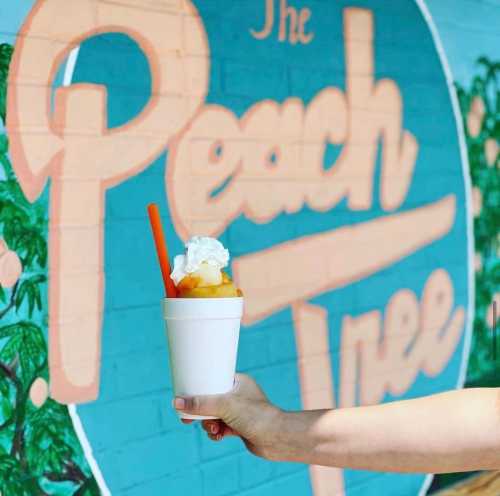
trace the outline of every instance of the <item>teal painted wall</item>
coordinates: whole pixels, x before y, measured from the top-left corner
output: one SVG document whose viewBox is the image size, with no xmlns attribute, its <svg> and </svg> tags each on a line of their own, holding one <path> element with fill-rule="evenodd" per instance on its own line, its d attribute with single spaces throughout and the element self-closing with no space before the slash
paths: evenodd
<svg viewBox="0 0 500 496">
<path fill-rule="evenodd" d="M 259 496 L 275 494 L 324 496 L 324 481 L 333 480 L 340 495 L 417 495 L 425 492 L 431 481 L 427 474 L 401 475 L 345 470 L 322 475 L 305 465 L 270 463 L 248 454 L 239 440 L 209 443 L 198 426 L 181 426 L 170 406 L 172 395 L 166 344 L 159 306 L 162 291 L 146 217 L 145 204 L 155 200 L 163 211 L 171 253 L 180 253 L 186 234 L 217 234 L 238 265 L 271 249 L 283 255 L 283 274 L 293 297 L 283 297 L 278 282 L 234 272 L 250 303 L 240 342 L 238 370 L 254 376 L 276 404 L 287 409 L 368 404 L 414 397 L 463 386 L 472 341 L 470 380 L 495 371 L 491 358 L 488 316 L 498 288 L 498 240 L 491 229 L 498 217 L 498 94 L 490 89 L 498 73 L 500 5 L 497 1 L 426 1 L 439 38 L 434 38 L 425 7 L 414 2 L 295 0 L 287 5 L 310 16 L 301 32 L 280 36 L 276 2 L 273 28 L 263 34 L 266 1 L 194 0 L 199 19 L 188 2 L 127 1 L 66 11 L 55 1 L 24 1 L 0 5 L 0 42 L 16 48 L 7 86 L 7 120 L 1 123 L 0 234 L 6 245 L 0 257 L 0 281 L 3 285 L 0 327 L 2 406 L 0 413 L 0 490 L 4 494 L 65 494 Z M 333 254 L 323 245 L 311 252 L 303 244 L 304 262 L 289 257 L 288 245 L 339 233 L 345 226 L 358 226 L 360 234 L 375 226 L 376 235 L 362 239 L 363 249 L 352 236 L 347 248 L 333 242 Z M 105 86 L 108 99 L 102 104 L 82 92 L 65 108 L 66 122 L 55 119 L 63 110 L 59 89 L 89 83 Z M 302 344 L 308 335 L 298 316 L 312 326 L 318 310 L 328 331 L 319 354 L 308 356 Z M 168 108 L 147 131 L 132 127 L 148 118 L 144 111 L 157 95 L 182 101 Z M 400 148 L 405 138 L 417 144 L 414 158 L 391 170 L 383 154 L 392 146 Z M 167 92 L 160 92 L 153 53 L 159 66 L 182 60 Z M 86 192 L 113 165 L 126 175 L 104 184 L 105 195 L 96 200 Z M 128 139 L 111 141 L 108 155 L 95 116 L 106 116 L 106 126 L 121 134 L 130 123 Z M 35 324 L 41 338 L 28 356 L 20 322 Z M 385 79 L 389 96 L 378 99 L 358 89 L 373 74 L 372 90 Z M 340 283 L 335 270 L 324 280 L 324 265 L 311 263 L 318 258 L 355 274 Z M 449 298 L 451 306 L 437 329 L 424 320 Z M 35 228 L 41 240 L 31 260 L 22 234 Z M 65 300 L 54 288 L 60 275 L 79 298 Z M 367 338 L 366 315 L 375 310 L 381 318 L 372 340 Z M 245 163 L 245 173 L 231 173 L 226 151 Z M 170 125 L 187 112 L 189 124 L 169 139 Z M 447 334 L 450 342 L 423 340 L 421 330 Z M 68 176 L 49 163 L 62 148 L 61 168 L 77 167 Z M 222 147 L 221 162 L 210 162 L 207 152 L 214 143 Z M 84 275 L 103 282 L 103 291 L 88 292 Z M 318 100 L 326 88 L 335 89 L 344 100 Z M 160 48 L 146 44 L 140 36 L 172 40 Z M 400 294 L 411 290 L 417 303 L 404 307 Z M 401 319 L 393 334 L 388 320 L 390 310 Z M 53 439 L 54 454 L 40 459 L 48 439 Z M 35 289 L 21 291 L 22 284 L 37 275 Z M 310 111 L 316 100 L 327 111 L 321 116 Z M 348 13 L 354 16 L 348 54 Z M 402 228 L 384 222 L 408 217 Z M 65 54 L 55 61 L 46 55 L 51 49 Z M 210 109 L 214 117 L 209 126 L 200 124 Z M 7 207 L 14 194 L 21 214 Z M 371 269 L 355 272 L 367 260 L 374 260 Z M 396 344 L 406 337 L 408 349 L 404 354 Z M 98 30 L 99 19 L 107 19 L 111 28 Z M 25 440 L 26 450 L 13 449 L 20 437 Z M 3 44 L 5 72 L 11 52 Z M 481 56 L 491 65 L 489 80 L 487 66 L 476 65 Z M 355 354 L 355 331 L 364 353 Z M 44 187 L 31 170 L 50 179 Z M 405 238 L 413 240 L 409 249 L 399 252 Z M 97 329 L 100 335 L 95 341 L 83 339 Z M 392 189 L 401 193 L 396 201 L 385 193 Z M 460 324 L 454 331 L 448 324 L 453 315 Z M 459 99 L 447 79 L 460 85 Z M 380 342 L 391 352 L 381 359 Z M 240 212 L 244 198 L 254 207 Z M 308 152 L 319 147 L 318 163 Z M 85 255 L 98 252 L 94 266 Z M 81 42 L 79 50 L 68 57 L 69 49 Z M 26 106 L 30 98 L 47 104 Z M 81 150 L 75 136 L 87 140 Z M 49 258 L 44 264 L 42 240 Z M 97 163 L 95 175 L 85 175 Z M 50 418 L 61 419 L 52 429 Z M 44 8 L 52 14 L 43 22 Z M 389 262 L 376 258 L 386 252 Z M 50 125 L 61 124 L 64 134 Z M 373 40 L 366 36 L 373 25 Z"/>
</svg>

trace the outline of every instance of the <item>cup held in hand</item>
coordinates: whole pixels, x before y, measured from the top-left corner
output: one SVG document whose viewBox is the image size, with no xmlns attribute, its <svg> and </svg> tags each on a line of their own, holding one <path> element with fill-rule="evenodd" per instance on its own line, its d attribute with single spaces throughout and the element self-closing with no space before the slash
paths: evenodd
<svg viewBox="0 0 500 496">
<path fill-rule="evenodd" d="M 169 347 L 170 363 L 174 392 L 175 396 L 187 397 L 200 395 L 223 394 L 229 392 L 233 388 L 234 382 L 240 325 L 243 308 L 243 297 L 234 298 L 168 298 L 163 300 L 163 310 Z M 189 419 L 212 419 L 218 417 L 192 415 L 178 411 L 180 418 Z"/>
</svg>

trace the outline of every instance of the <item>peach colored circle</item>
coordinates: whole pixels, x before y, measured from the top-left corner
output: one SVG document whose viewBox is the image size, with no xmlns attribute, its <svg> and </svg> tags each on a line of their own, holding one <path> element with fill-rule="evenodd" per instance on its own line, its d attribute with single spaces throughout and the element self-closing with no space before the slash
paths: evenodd
<svg viewBox="0 0 500 496">
<path fill-rule="evenodd" d="M 18 280 L 22 272 L 22 265 L 20 260 L 18 256 L 14 251 L 8 251 L 0 256 L 0 283 L 3 287 L 8 288 L 12 287 Z"/>
<path fill-rule="evenodd" d="M 467 128 L 470 136 L 475 138 L 479 135 L 481 127 L 481 119 L 475 114 L 471 112 L 471 113 L 468 114 L 467 119 Z"/>
<path fill-rule="evenodd" d="M 475 137 L 479 135 L 485 111 L 484 102 L 480 97 L 476 96 L 473 100 L 471 104 L 469 113 L 467 117 L 467 126 L 470 136 Z"/>
<path fill-rule="evenodd" d="M 29 392 L 31 401 L 37 408 L 41 407 L 44 404 L 48 397 L 49 390 L 47 382 L 42 378 L 36 378 L 31 387 Z"/>
<path fill-rule="evenodd" d="M 490 328 L 494 327 L 493 317 L 494 319 L 494 302 L 496 302 L 497 319 L 497 323 L 500 317 L 500 293 L 496 293 L 493 297 L 492 301 L 489 306 L 487 310 L 487 314 L 486 317 L 487 323 Z"/>
<path fill-rule="evenodd" d="M 472 190 L 472 207 L 474 216 L 479 216 L 482 206 L 482 194 L 481 190 L 477 187 L 473 187 Z"/>
<path fill-rule="evenodd" d="M 481 118 L 484 116 L 485 111 L 485 107 L 483 99 L 479 96 L 475 96 L 473 99 L 471 104 L 470 111 L 477 115 Z"/>
<path fill-rule="evenodd" d="M 481 270 L 482 268 L 482 258 L 480 254 L 476 252 L 474 261 L 475 271 L 477 272 Z"/>
<path fill-rule="evenodd" d="M 485 154 L 488 166 L 492 167 L 495 163 L 497 159 L 499 148 L 499 146 L 497 140 L 492 138 L 490 138 L 485 141 Z"/>
</svg>

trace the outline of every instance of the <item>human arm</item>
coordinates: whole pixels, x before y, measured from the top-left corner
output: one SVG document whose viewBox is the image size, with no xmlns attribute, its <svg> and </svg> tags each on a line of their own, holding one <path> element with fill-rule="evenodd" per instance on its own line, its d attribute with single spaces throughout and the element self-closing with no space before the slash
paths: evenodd
<svg viewBox="0 0 500 496">
<path fill-rule="evenodd" d="M 490 388 L 453 391 L 416 399 L 369 406 L 331 410 L 317 410 L 298 412 L 285 412 L 270 404 L 264 394 L 250 377 L 238 375 L 238 384 L 232 394 L 185 399 L 184 412 L 221 416 L 222 421 L 203 421 L 204 428 L 212 439 L 217 440 L 227 435 L 239 435 L 254 454 L 273 460 L 293 461 L 311 464 L 381 471 L 406 472 L 443 472 L 500 469 L 500 389 Z"/>
</svg>

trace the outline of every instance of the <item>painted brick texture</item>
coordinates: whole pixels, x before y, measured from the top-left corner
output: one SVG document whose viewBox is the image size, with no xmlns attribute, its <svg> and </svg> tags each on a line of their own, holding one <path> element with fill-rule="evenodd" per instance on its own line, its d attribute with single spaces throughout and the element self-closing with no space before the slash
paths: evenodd
<svg viewBox="0 0 500 496">
<path fill-rule="evenodd" d="M 483 47 L 500 45 L 500 33 L 480 19 L 500 19 L 500 5 L 493 1 L 395 2 L 206 0 L 38 1 L 0 6 L 0 43 L 15 47 L 8 78 L 4 76 L 6 117 L 0 126 L 0 135 L 10 139 L 0 157 L 11 164 L 0 176 L 0 206 L 10 198 L 2 188 L 11 173 L 20 192 L 43 213 L 39 226 L 49 254 L 40 288 L 40 308 L 33 313 L 28 298 L 0 318 L 0 327 L 31 319 L 40 329 L 46 363 L 39 373 L 55 402 L 74 405 L 73 421 L 64 425 L 74 440 L 68 460 L 82 468 L 82 480 L 67 480 L 67 489 L 43 478 L 43 467 L 0 486 L 1 495 L 16 495 L 31 478 L 48 494 L 107 494 L 122 496 L 190 495 L 209 496 L 352 496 L 378 494 L 401 496 L 423 494 L 431 479 L 424 475 L 396 475 L 268 462 L 250 455 L 238 438 L 211 443 L 198 425 L 182 426 L 171 406 L 173 395 L 160 303 L 163 292 L 146 214 L 147 203 L 159 204 L 171 255 L 182 252 L 185 240 L 198 233 L 217 237 L 232 253 L 229 271 L 246 295 L 246 311 L 241 331 L 237 370 L 252 375 L 274 403 L 287 410 L 359 406 L 434 393 L 463 386 L 472 330 L 474 245 L 468 153 L 480 141 L 485 172 L 498 169 L 498 139 L 488 125 L 493 97 L 478 110 L 479 135 L 462 123 L 470 116 L 452 86 L 458 77 L 463 86 L 471 83 L 471 60 L 483 55 Z M 3 255 L 16 249 L 0 213 L 0 310 L 30 273 L 25 269 L 10 286 L 1 281 L 16 269 Z M 14 435 L 0 429 L 0 456 Z M 461 37 L 469 39 L 462 57 L 452 45 Z M 293 25 L 293 15 L 308 11 L 309 22 Z M 0 361 L 11 361 L 0 333 Z M 498 262 L 497 252 L 481 261 L 489 267 Z M 498 206 L 491 195 L 482 208 Z M 16 256 L 25 263 L 28 254 L 19 250 Z M 12 455 L 16 464 L 24 461 L 20 453 Z M 89 493 L 76 492 L 87 483 Z"/>
</svg>

